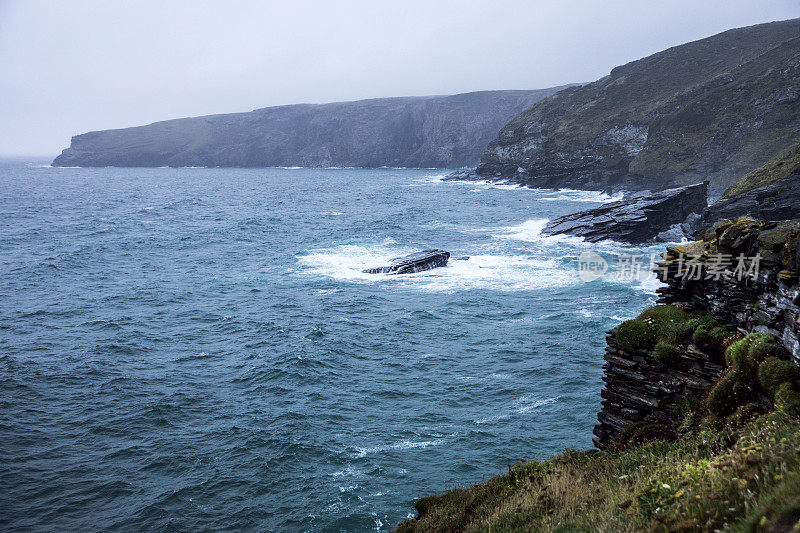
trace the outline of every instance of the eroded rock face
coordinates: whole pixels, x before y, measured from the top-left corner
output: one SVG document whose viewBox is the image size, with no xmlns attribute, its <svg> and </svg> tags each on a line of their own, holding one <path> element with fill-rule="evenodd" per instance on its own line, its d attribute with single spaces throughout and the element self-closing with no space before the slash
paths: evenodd
<svg viewBox="0 0 800 533">
<path fill-rule="evenodd" d="M 606 204 L 600 207 L 559 217 L 550 222 L 542 232 L 547 235 L 564 234 L 582 237 L 591 242 L 596 242 L 607 239 L 631 243 L 641 243 L 654 238 L 674 225 L 683 223 L 693 214 L 700 214 L 707 207 L 708 182 L 657 192 L 652 194 L 638 193 L 629 195 L 622 200 Z"/>
<path fill-rule="evenodd" d="M 403 257 L 395 258 L 390 261 L 390 265 L 379 267 L 366 269 L 362 272 L 373 274 L 409 274 L 429 270 L 434 268 L 446 266 L 450 256 L 449 252 L 436 249 L 431 249 L 413 253 Z"/>
</svg>

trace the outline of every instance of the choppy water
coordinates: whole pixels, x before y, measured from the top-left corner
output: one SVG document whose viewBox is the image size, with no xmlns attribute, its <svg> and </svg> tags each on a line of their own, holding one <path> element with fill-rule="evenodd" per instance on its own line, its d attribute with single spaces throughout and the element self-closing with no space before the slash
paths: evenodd
<svg viewBox="0 0 800 533">
<path fill-rule="evenodd" d="M 475 183 L 440 182 L 435 170 L 285 169 L 58 169 L 9 161 L 0 168 L 0 403 L 0 524 L 1 528 L 152 530 L 253 529 L 283 531 L 358 531 L 391 528 L 411 513 L 415 497 L 485 479 L 518 459 L 543 457 L 567 447 L 589 448 L 598 402 L 605 331 L 653 301 L 651 283 L 578 280 L 575 255 L 590 246 L 571 239 L 543 238 L 538 234 L 546 218 L 596 205 L 608 198 L 593 192 L 532 190 Z M 471 257 L 442 269 L 404 276 L 369 276 L 359 271 L 394 256 L 433 246 Z M 599 248 L 606 254 L 621 250 L 609 242 Z"/>
</svg>

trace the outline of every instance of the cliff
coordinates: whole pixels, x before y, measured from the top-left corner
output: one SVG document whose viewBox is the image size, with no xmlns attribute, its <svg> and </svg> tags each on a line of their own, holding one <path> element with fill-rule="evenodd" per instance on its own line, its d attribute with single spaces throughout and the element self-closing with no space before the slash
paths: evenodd
<svg viewBox="0 0 800 533">
<path fill-rule="evenodd" d="M 294 105 L 264 108 L 245 113 L 225 114 L 165 121 L 139 127 L 91 132 L 72 137 L 71 145 L 53 161 L 53 166 L 129 166 L 133 167 L 172 166 L 264 167 L 269 166 L 295 166 L 318 167 L 336 166 L 377 167 L 381 166 L 454 168 L 476 164 L 483 149 L 509 119 L 544 98 L 556 93 L 562 86 L 539 90 L 487 91 L 445 96 L 386 98 L 317 105 Z"/>
<path fill-rule="evenodd" d="M 569 88 L 541 102 L 511 120 L 487 148 L 475 173 L 482 179 L 504 179 L 534 187 L 609 190 L 660 189 L 710 180 L 713 195 L 718 195 L 737 178 L 779 156 L 795 143 L 800 122 L 800 19 L 735 29 L 701 40 L 681 45 L 613 69 L 609 75 L 591 84 Z"/>
</svg>

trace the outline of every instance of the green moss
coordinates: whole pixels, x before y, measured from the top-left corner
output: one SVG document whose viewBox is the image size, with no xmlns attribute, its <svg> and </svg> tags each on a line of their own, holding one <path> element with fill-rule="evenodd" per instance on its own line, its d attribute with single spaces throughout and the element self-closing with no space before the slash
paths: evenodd
<svg viewBox="0 0 800 533">
<path fill-rule="evenodd" d="M 623 349 L 630 350 L 648 350 L 654 347 L 658 339 L 658 328 L 653 324 L 640 319 L 633 319 L 624 322 L 619 326 L 616 337 L 619 344 Z"/>
<path fill-rule="evenodd" d="M 656 344 L 653 353 L 653 358 L 660 363 L 666 366 L 670 366 L 679 360 L 682 352 L 679 347 L 671 343 L 662 340 Z"/>
<path fill-rule="evenodd" d="M 691 318 L 690 317 L 687 312 L 673 305 L 657 305 L 649 308 L 640 314 L 638 318 L 643 319 L 650 319 L 658 323 L 664 324 L 671 322 L 683 322 Z"/>
<path fill-rule="evenodd" d="M 743 397 L 745 390 L 741 373 L 735 369 L 730 369 L 716 384 L 711 390 L 706 398 L 705 403 L 707 409 L 709 413 L 719 419 L 724 419 L 736 410 L 736 408 L 742 404 Z"/>
<path fill-rule="evenodd" d="M 771 356 L 762 361 L 758 368 L 758 379 L 762 388 L 770 394 L 774 396 L 779 386 L 787 382 L 797 382 L 800 378 L 800 368 L 790 361 Z"/>
<path fill-rule="evenodd" d="M 777 389 L 775 393 L 775 408 L 791 416 L 800 416 L 800 394 L 793 383 L 783 382 Z"/>
<path fill-rule="evenodd" d="M 737 367 L 744 373 L 755 375 L 757 371 L 759 364 L 767 358 L 776 356 L 781 353 L 781 349 L 775 336 L 767 333 L 757 333 L 749 334 L 743 338 L 733 343 L 726 351 L 725 359 L 727 364 Z"/>
</svg>

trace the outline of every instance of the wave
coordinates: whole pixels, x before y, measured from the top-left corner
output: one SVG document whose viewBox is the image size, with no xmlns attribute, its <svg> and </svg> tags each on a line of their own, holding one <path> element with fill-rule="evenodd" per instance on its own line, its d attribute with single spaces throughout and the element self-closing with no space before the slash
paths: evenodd
<svg viewBox="0 0 800 533">
<path fill-rule="evenodd" d="M 534 411 L 543 406 L 555 403 L 560 398 L 559 396 L 541 399 L 526 394 L 514 402 L 510 411 L 506 413 L 483 418 L 476 419 L 474 422 L 481 425 L 508 419 L 515 415 L 524 415 Z"/>
<path fill-rule="evenodd" d="M 433 446 L 438 446 L 444 443 L 447 440 L 444 438 L 436 438 L 436 439 L 420 441 L 404 440 L 390 444 L 371 447 L 355 447 L 357 457 L 362 458 L 372 454 L 394 450 L 403 450 L 421 448 L 425 448 Z"/>
<path fill-rule="evenodd" d="M 532 191 L 534 190 L 517 183 L 513 183 L 503 180 L 498 181 L 482 180 L 452 180 L 447 180 L 443 182 L 450 184 L 469 185 L 475 187 L 475 186 L 479 187 L 471 191 L 476 191 L 490 189 L 513 190 L 521 190 Z"/>
<path fill-rule="evenodd" d="M 570 286 L 579 282 L 573 270 L 565 269 L 560 257 L 543 258 L 530 255 L 480 254 L 470 255 L 468 260 L 451 260 L 447 266 L 413 274 L 401 275 L 365 274 L 362 269 L 386 264 L 392 258 L 410 253 L 415 249 L 388 243 L 368 245 L 346 245 L 312 251 L 298 257 L 301 268 L 297 274 L 328 277 L 343 282 L 384 284 L 388 286 L 410 288 L 425 292 L 446 293 L 476 289 L 510 292 Z M 469 251 L 454 251 L 453 255 L 469 255 Z"/>
<path fill-rule="evenodd" d="M 539 189 L 539 191 L 549 194 L 556 192 L 556 196 L 548 196 L 537 199 L 540 201 L 560 201 L 581 202 L 608 203 L 621 200 L 623 199 L 623 193 L 619 193 L 615 195 L 611 195 L 598 191 L 570 189 L 562 189 L 554 190 Z"/>
</svg>

